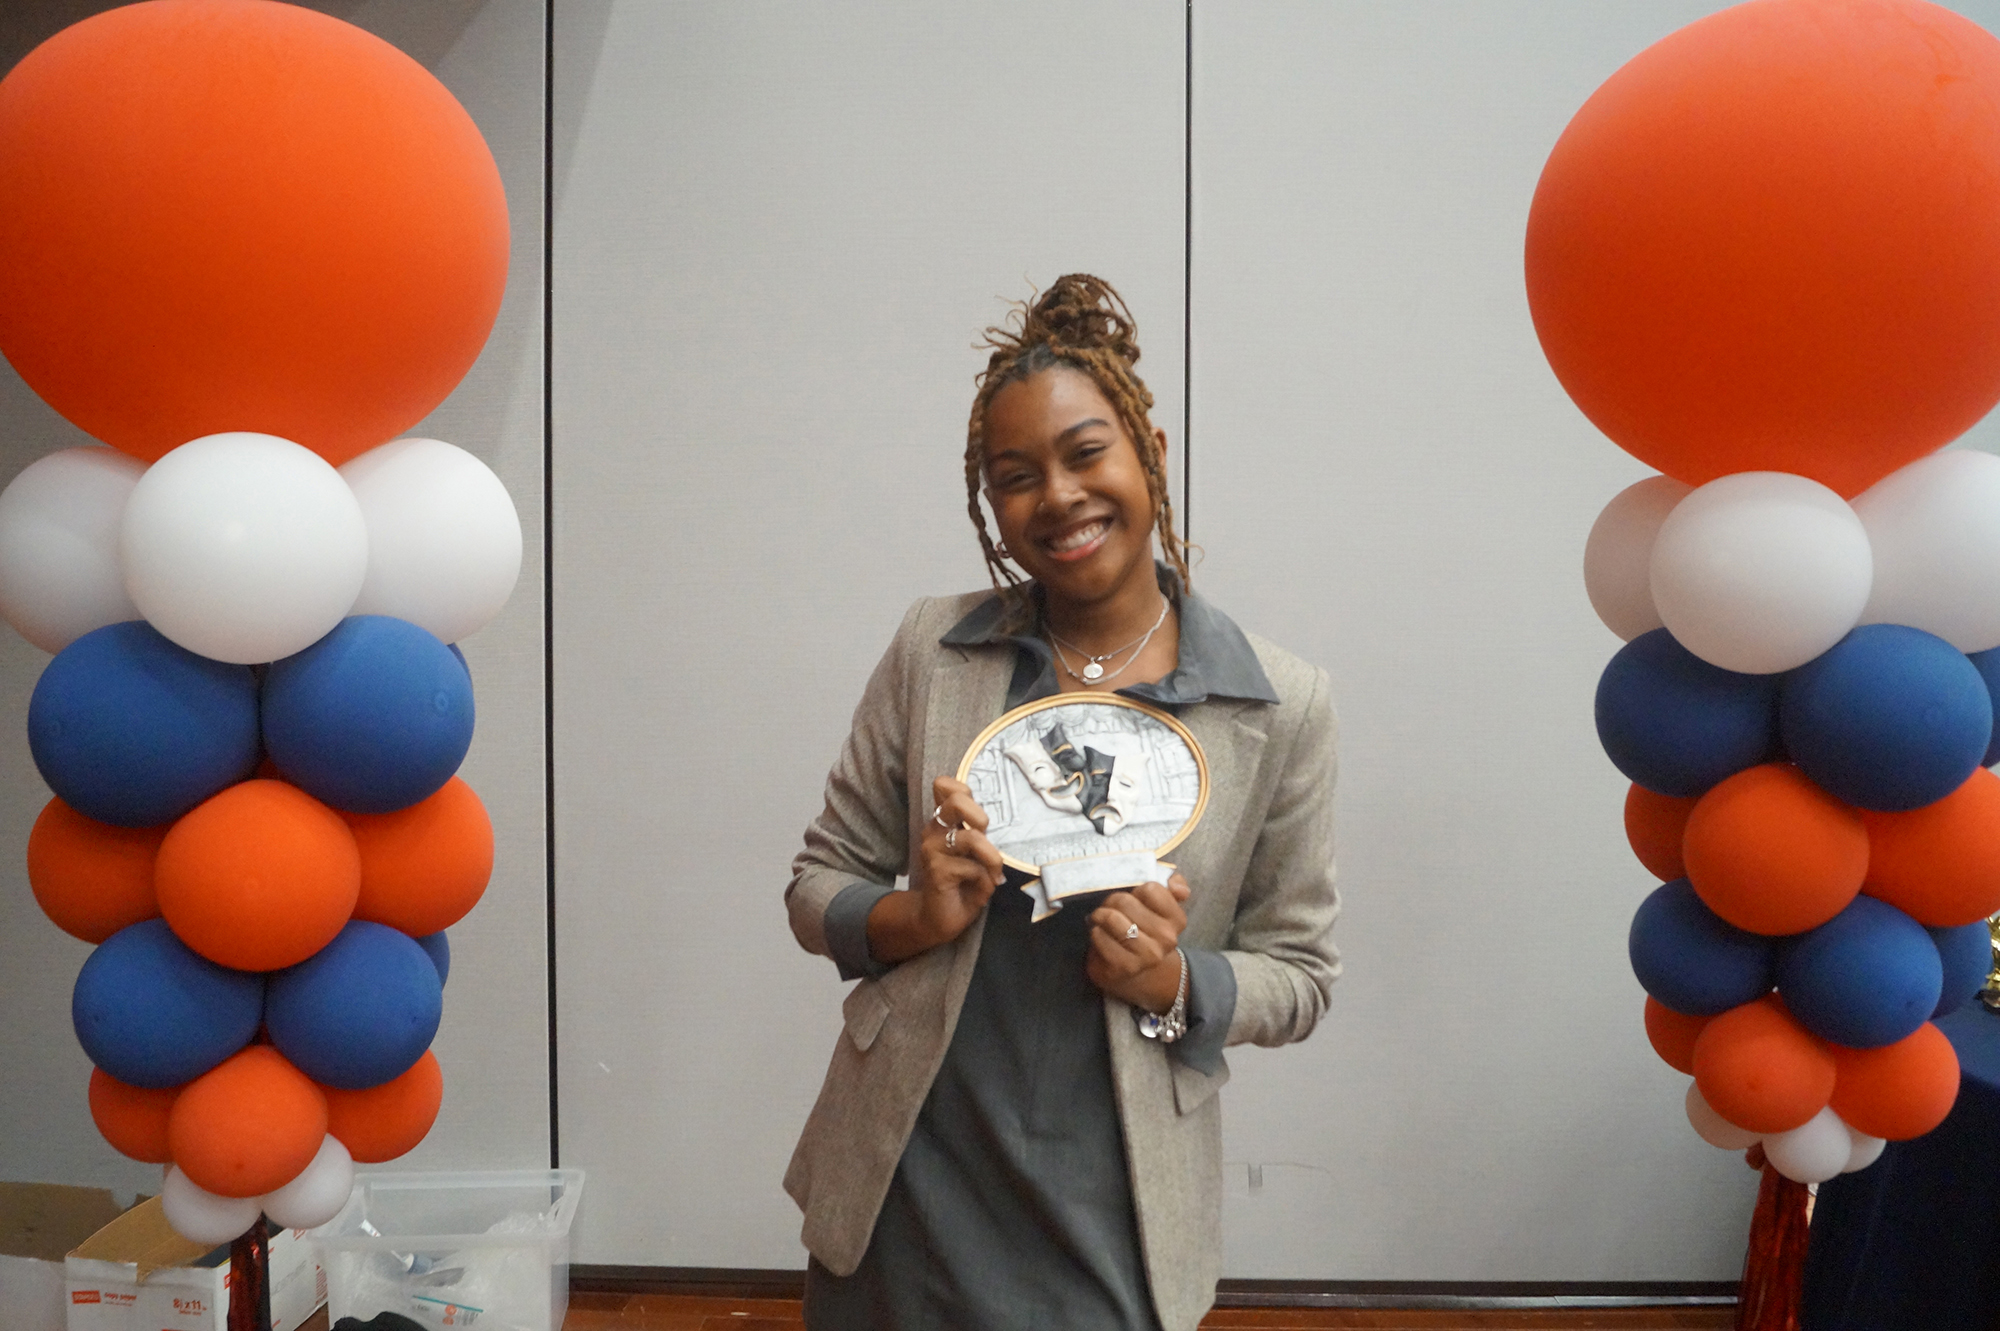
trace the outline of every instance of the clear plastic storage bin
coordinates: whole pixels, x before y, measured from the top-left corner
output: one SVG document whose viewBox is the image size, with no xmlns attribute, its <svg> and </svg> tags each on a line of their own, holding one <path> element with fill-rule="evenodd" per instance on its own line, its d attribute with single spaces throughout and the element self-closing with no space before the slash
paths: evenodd
<svg viewBox="0 0 2000 1331">
<path fill-rule="evenodd" d="M 369 1320 L 382 1311 L 396 1312 L 426 1327 L 470 1328 L 474 1331 L 560 1331 L 568 1302 L 569 1232 L 585 1178 L 582 1170 L 360 1174 L 350 1201 L 334 1219 L 311 1233 L 326 1274 L 330 1317 Z"/>
</svg>

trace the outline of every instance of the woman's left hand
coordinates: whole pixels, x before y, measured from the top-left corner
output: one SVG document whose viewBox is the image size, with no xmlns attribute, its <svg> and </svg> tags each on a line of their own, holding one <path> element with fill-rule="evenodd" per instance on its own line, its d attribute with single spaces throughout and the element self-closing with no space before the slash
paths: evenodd
<svg viewBox="0 0 2000 1331">
<path fill-rule="evenodd" d="M 1183 906 L 1191 891 L 1185 877 L 1176 871 L 1165 885 L 1151 883 L 1110 895 L 1091 915 L 1091 949 L 1086 966 L 1087 976 L 1103 991 L 1147 1012 L 1164 1013 L 1173 1005 L 1179 988 L 1181 962 L 1175 950 L 1187 920 Z"/>
</svg>

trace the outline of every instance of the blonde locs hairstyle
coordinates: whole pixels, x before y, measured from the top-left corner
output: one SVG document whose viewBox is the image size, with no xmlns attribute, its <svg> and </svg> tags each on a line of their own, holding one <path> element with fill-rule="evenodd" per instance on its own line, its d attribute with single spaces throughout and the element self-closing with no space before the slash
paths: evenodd
<svg viewBox="0 0 2000 1331">
<path fill-rule="evenodd" d="M 1164 557 L 1186 586 L 1190 578 L 1185 548 L 1175 528 L 1163 457 L 1149 415 L 1154 398 L 1134 368 L 1140 356 L 1135 323 L 1123 299 L 1109 283 L 1087 273 L 1063 275 L 1032 300 L 1017 304 L 1005 327 L 987 327 L 981 345 L 992 348 L 987 367 L 975 380 L 977 389 L 970 413 L 964 464 L 970 516 L 977 531 L 992 582 L 1015 618 L 1026 614 L 1025 582 L 1001 555 L 989 531 L 980 500 L 985 464 L 985 424 L 990 401 L 1002 388 L 1061 365 L 1086 373 L 1114 408 L 1143 465 L 1154 513 L 1154 526 Z"/>
</svg>

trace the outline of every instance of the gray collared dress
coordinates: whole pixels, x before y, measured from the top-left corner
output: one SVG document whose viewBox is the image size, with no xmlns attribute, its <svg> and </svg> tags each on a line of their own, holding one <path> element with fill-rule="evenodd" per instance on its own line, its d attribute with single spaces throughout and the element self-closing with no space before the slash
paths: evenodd
<svg viewBox="0 0 2000 1331">
<path fill-rule="evenodd" d="M 1085 1331 L 1158 1331 L 1142 1263 L 1100 993 L 1086 976 L 1088 910 L 1071 908 L 1032 926 L 1023 877 L 1011 869 L 989 905 L 985 931 L 959 1020 L 889 1188 L 862 1263 L 849 1277 L 834 1276 L 814 1260 L 808 1271 L 805 1317 L 811 1331 L 979 1331 L 1024 1327 Z M 1168 677 L 1117 691 L 1172 712 L 1217 696 L 1276 703 L 1277 696 L 1240 628 L 1161 568 L 1161 583 L 1180 611 L 1179 665 Z M 1207 1073 L 1219 1067 L 1238 992 L 1232 966 L 1218 952 L 1187 946 L 1190 975 L 1189 1031 L 1169 1055 Z M 1055 661 L 1042 638 L 1007 633 L 998 596 L 975 607 L 940 640 L 957 645 L 1012 644 L 1017 653 L 1006 709 L 1058 693 Z M 858 880 L 835 896 L 824 916 L 827 946 L 844 979 L 887 972 L 867 951 L 866 916 L 892 886 Z"/>
</svg>

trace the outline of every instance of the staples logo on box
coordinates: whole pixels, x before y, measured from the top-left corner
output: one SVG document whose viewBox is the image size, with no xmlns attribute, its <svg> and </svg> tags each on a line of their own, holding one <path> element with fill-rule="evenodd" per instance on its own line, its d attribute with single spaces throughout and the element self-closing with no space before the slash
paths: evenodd
<svg viewBox="0 0 2000 1331">
<path fill-rule="evenodd" d="M 95 1304 L 101 1302 L 101 1293 L 96 1290 L 77 1290 L 71 1292 L 71 1299 L 73 1304 Z"/>
</svg>

